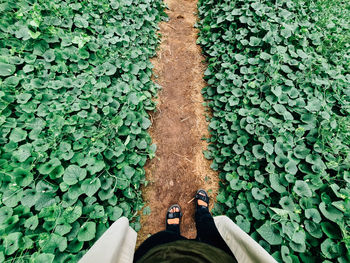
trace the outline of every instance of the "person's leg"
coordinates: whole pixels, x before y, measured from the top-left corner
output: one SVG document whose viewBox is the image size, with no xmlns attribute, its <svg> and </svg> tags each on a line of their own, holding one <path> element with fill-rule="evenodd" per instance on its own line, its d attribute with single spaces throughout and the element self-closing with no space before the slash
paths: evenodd
<svg viewBox="0 0 350 263">
<path fill-rule="evenodd" d="M 169 208 L 167 215 L 167 219 L 166 230 L 157 233 L 146 239 L 134 253 L 134 262 L 136 262 L 152 248 L 163 244 L 180 240 L 188 239 L 180 235 L 180 219 L 182 214 L 178 205 L 174 205 Z"/>
<path fill-rule="evenodd" d="M 199 205 L 195 213 L 195 219 L 197 231 L 197 236 L 196 240 L 203 242 L 223 250 L 224 251 L 235 258 L 232 252 L 220 234 L 215 224 L 214 220 L 207 207 L 207 204 L 201 200 L 197 200 Z"/>
<path fill-rule="evenodd" d="M 134 257 L 134 262 L 136 262 L 151 249 L 156 246 L 171 242 L 177 241 L 180 240 L 184 240 L 188 238 L 186 238 L 177 233 L 176 229 L 173 229 L 176 231 L 172 231 L 168 229 L 169 230 L 162 231 L 155 234 L 150 237 L 143 242 L 135 252 Z"/>
</svg>

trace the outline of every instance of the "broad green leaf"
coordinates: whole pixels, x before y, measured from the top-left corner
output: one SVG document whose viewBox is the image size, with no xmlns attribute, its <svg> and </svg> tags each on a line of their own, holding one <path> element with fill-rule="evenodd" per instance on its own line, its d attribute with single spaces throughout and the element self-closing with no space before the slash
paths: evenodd
<svg viewBox="0 0 350 263">
<path fill-rule="evenodd" d="M 63 180 L 63 181 L 69 185 L 73 185 L 82 180 L 86 177 L 87 173 L 88 172 L 84 169 L 76 165 L 71 165 L 67 167 L 68 168 L 64 171 Z"/>
<path fill-rule="evenodd" d="M 319 205 L 319 208 L 322 214 L 328 219 L 334 222 L 336 222 L 342 220 L 343 216 L 343 213 L 332 205 L 327 205 L 323 202 L 322 201 Z"/>
<path fill-rule="evenodd" d="M 13 129 L 11 133 L 9 138 L 10 138 L 11 141 L 18 142 L 25 140 L 25 139 L 27 136 L 27 132 L 24 130 L 20 128 L 16 128 L 14 129 Z"/>
<path fill-rule="evenodd" d="M 297 164 L 295 161 L 291 160 L 289 160 L 285 165 L 285 170 L 289 173 L 293 175 L 295 175 L 297 172 L 298 171 Z"/>
<path fill-rule="evenodd" d="M 32 216 L 26 220 L 24 226 L 29 229 L 31 230 L 35 230 L 37 227 L 39 223 L 37 215 L 33 215 L 35 216 Z"/>
<path fill-rule="evenodd" d="M 271 143 L 265 143 L 263 146 L 263 150 L 269 154 L 270 155 L 272 155 L 274 151 L 274 147 L 273 146 Z"/>
<path fill-rule="evenodd" d="M 51 50 L 47 50 L 43 55 L 44 59 L 46 60 L 44 61 L 51 62 L 55 60 L 55 57 L 54 50 L 50 49 Z"/>
<path fill-rule="evenodd" d="M 68 224 L 63 224 L 61 225 L 57 225 L 55 229 L 55 233 L 56 233 L 61 236 L 63 236 L 70 232 L 72 228 L 72 226 Z"/>
<path fill-rule="evenodd" d="M 8 218 L 12 216 L 13 212 L 13 209 L 9 207 L 5 206 L 2 206 L 0 209 L 0 224 L 4 223 Z"/>
<path fill-rule="evenodd" d="M 82 213 L 82 209 L 81 206 L 77 206 L 73 207 L 70 207 L 66 208 L 62 214 L 62 218 L 60 218 L 59 222 L 71 224 L 77 220 L 77 219 L 81 217 Z"/>
<path fill-rule="evenodd" d="M 271 174 L 270 173 L 269 178 L 271 184 L 271 188 L 278 192 L 279 193 L 284 193 L 286 191 L 286 187 L 282 185 L 280 181 L 280 177 L 276 174 Z"/>
<path fill-rule="evenodd" d="M 329 238 L 334 239 L 340 239 L 342 238 L 342 234 L 340 229 L 338 225 L 334 223 L 328 222 L 326 221 L 321 223 L 321 228 L 322 230 Z"/>
<path fill-rule="evenodd" d="M 131 179 L 134 174 L 135 174 L 135 169 L 127 165 L 123 167 L 123 172 L 127 177 L 127 178 Z"/>
<path fill-rule="evenodd" d="M 271 245 L 278 245 L 282 243 L 282 238 L 279 230 L 272 225 L 267 222 L 265 222 L 262 226 L 257 229 L 257 231 L 261 236 L 263 238 Z"/>
<path fill-rule="evenodd" d="M 280 199 L 279 203 L 283 209 L 293 212 L 294 212 L 295 206 L 295 202 L 294 204 L 293 199 L 288 196 L 284 196 Z"/>
<path fill-rule="evenodd" d="M 16 67 L 13 65 L 0 62 L 0 76 L 8 76 L 12 75 L 16 70 Z"/>
<path fill-rule="evenodd" d="M 82 191 L 88 196 L 90 197 L 94 195 L 98 190 L 101 186 L 101 183 L 99 178 L 95 178 L 93 179 L 89 178 L 84 180 L 81 186 Z"/>
<path fill-rule="evenodd" d="M 261 159 L 265 157 L 265 155 L 263 149 L 261 145 L 255 145 L 252 147 L 252 151 L 254 155 L 257 159 Z"/>
<path fill-rule="evenodd" d="M 52 233 L 49 238 L 42 247 L 42 251 L 48 253 L 54 253 L 59 251 L 62 252 L 67 248 L 67 238 L 65 237 L 63 237 L 55 233 Z"/>
<path fill-rule="evenodd" d="M 328 238 L 326 240 L 322 242 L 321 247 L 322 254 L 327 258 L 332 259 L 338 257 L 340 253 L 340 249 L 338 244 L 337 244 L 332 240 Z"/>
<path fill-rule="evenodd" d="M 78 240 L 81 241 L 89 241 L 93 239 L 95 237 L 96 233 L 96 224 L 93 222 L 88 222 L 84 224 L 83 224 L 80 229 L 78 233 Z"/>
<path fill-rule="evenodd" d="M 29 171 L 25 169 L 21 168 L 17 168 L 13 171 L 13 175 L 15 179 L 16 184 L 23 187 L 27 186 L 32 183 L 33 179 L 33 174 Z"/>
<path fill-rule="evenodd" d="M 254 188 L 256 187 L 252 188 L 252 194 L 254 198 L 254 199 L 258 200 L 262 200 L 266 198 L 267 197 L 267 193 L 266 193 L 265 189 L 262 189 L 262 190 L 258 188 Z"/>
<path fill-rule="evenodd" d="M 22 233 L 20 232 L 13 232 L 6 236 L 5 236 L 3 244 L 5 252 L 5 255 L 11 255 L 15 253 L 19 248 L 20 242 L 21 236 L 22 238 Z"/>
<path fill-rule="evenodd" d="M 312 196 L 312 192 L 308 185 L 305 181 L 297 180 L 294 185 L 293 190 L 296 194 L 302 197 L 310 197 Z"/>
<path fill-rule="evenodd" d="M 27 160 L 31 155 L 31 151 L 32 147 L 31 144 L 27 144 L 29 143 L 22 145 L 17 150 L 13 152 L 13 156 L 20 162 L 23 162 Z"/>
<path fill-rule="evenodd" d="M 34 263 L 52 263 L 54 261 L 55 255 L 47 253 L 42 253 L 34 257 Z"/>
<path fill-rule="evenodd" d="M 305 209 L 305 217 L 308 219 L 312 219 L 315 223 L 319 223 L 321 222 L 321 218 L 320 214 L 317 209 L 313 208 L 308 208 L 310 209 Z"/>
<path fill-rule="evenodd" d="M 108 216 L 110 220 L 115 221 L 119 219 L 123 213 L 123 210 L 119 207 L 115 206 L 117 207 L 109 207 L 107 208 Z"/>
</svg>

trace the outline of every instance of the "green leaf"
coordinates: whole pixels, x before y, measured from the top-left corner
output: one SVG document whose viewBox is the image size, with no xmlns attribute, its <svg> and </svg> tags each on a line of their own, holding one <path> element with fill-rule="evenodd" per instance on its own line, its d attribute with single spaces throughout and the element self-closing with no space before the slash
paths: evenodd
<svg viewBox="0 0 350 263">
<path fill-rule="evenodd" d="M 145 206 L 147 207 L 144 207 L 143 211 L 143 215 L 147 215 L 151 214 L 151 208 L 149 206 Z"/>
<path fill-rule="evenodd" d="M 258 188 L 254 187 L 253 189 L 252 187 L 252 194 L 254 198 L 254 199 L 258 200 L 262 200 L 266 198 L 267 197 L 267 193 L 266 193 L 265 189 L 262 189 L 262 190 Z"/>
<path fill-rule="evenodd" d="M 94 222 L 88 222 L 84 224 L 83 224 L 78 233 L 78 240 L 81 241 L 89 241 L 93 239 L 95 237 L 96 233 L 96 223 Z"/>
<path fill-rule="evenodd" d="M 53 233 L 49 236 L 51 237 L 43 244 L 42 249 L 43 252 L 51 253 L 55 253 L 57 250 L 61 252 L 63 252 L 67 247 L 67 238 L 65 237 L 63 237 L 55 233 Z"/>
<path fill-rule="evenodd" d="M 266 152 L 270 155 L 272 155 L 274 151 L 274 146 L 270 143 L 265 143 L 263 146 L 263 150 Z"/>
<path fill-rule="evenodd" d="M 108 212 L 108 216 L 110 220 L 115 221 L 117 220 L 122 216 L 123 212 L 122 208 L 116 206 L 114 207 L 108 207 L 107 212 Z"/>
<path fill-rule="evenodd" d="M 249 45 L 252 46 L 258 46 L 260 44 L 261 40 L 260 38 L 254 37 L 250 37 Z"/>
<path fill-rule="evenodd" d="M 238 226 L 244 231 L 247 233 L 249 233 L 250 229 L 250 222 L 241 215 L 237 215 L 239 216 L 236 216 L 235 221 Z"/>
<path fill-rule="evenodd" d="M 293 261 L 291 257 L 290 256 L 290 252 L 288 247 L 284 246 L 282 246 L 281 249 L 281 254 L 282 258 L 285 263 L 293 263 Z"/>
<path fill-rule="evenodd" d="M 34 263 L 52 263 L 55 257 L 53 254 L 46 253 L 42 253 L 34 257 Z"/>
<path fill-rule="evenodd" d="M 61 225 L 57 225 L 55 229 L 55 233 L 56 233 L 61 236 L 63 236 L 70 232 L 72 228 L 72 226 L 68 224 L 63 224 Z"/>
<path fill-rule="evenodd" d="M 280 177 L 276 174 L 270 174 L 269 177 L 270 182 L 271 186 L 271 188 L 278 192 L 279 193 L 284 193 L 286 191 L 286 187 L 282 185 L 280 181 Z"/>
<path fill-rule="evenodd" d="M 47 175 L 45 174 L 50 174 L 55 168 L 61 165 L 60 159 L 54 158 L 52 159 L 46 163 L 40 165 L 38 169 L 38 171 L 42 174 Z"/>
<path fill-rule="evenodd" d="M 20 232 L 13 232 L 6 236 L 5 236 L 3 244 L 5 251 L 5 255 L 11 255 L 17 251 L 19 249 L 20 239 L 22 237 L 22 233 Z"/>
<path fill-rule="evenodd" d="M 288 196 L 284 196 L 280 199 L 279 203 L 283 209 L 293 212 L 294 212 L 295 206 L 294 201 L 293 203 L 293 199 Z"/>
<path fill-rule="evenodd" d="M 339 245 L 337 244 L 332 240 L 328 238 L 321 244 L 321 250 L 323 255 L 327 258 L 331 259 L 335 258 L 340 255 Z"/>
<path fill-rule="evenodd" d="M 89 171 L 91 175 L 93 175 L 103 170 L 104 167 L 105 169 L 105 165 L 106 166 L 104 161 L 102 160 L 96 160 L 95 158 L 94 162 L 89 164 L 86 169 L 88 170 L 86 171 Z"/>
<path fill-rule="evenodd" d="M 32 148 L 31 144 L 27 144 L 29 143 L 22 145 L 18 148 L 18 150 L 13 152 L 13 156 L 20 162 L 23 162 L 27 160 L 31 155 L 31 148 Z"/>
<path fill-rule="evenodd" d="M 269 224 L 271 223 L 265 222 L 262 226 L 257 229 L 257 231 L 261 236 L 263 238 L 271 245 L 279 245 L 282 243 L 282 239 L 280 231 L 272 225 Z"/>
<path fill-rule="evenodd" d="M 108 62 L 105 62 L 103 66 L 105 67 L 106 71 L 106 75 L 109 75 L 110 76 L 115 74 L 117 69 L 115 66 Z"/>
<path fill-rule="evenodd" d="M 255 145 L 252 147 L 252 151 L 255 157 L 259 160 L 259 159 L 263 159 L 265 156 L 263 149 L 264 148 L 260 145 Z"/>
<path fill-rule="evenodd" d="M 287 111 L 285 107 L 283 105 L 279 104 L 275 104 L 273 107 L 276 112 L 277 113 L 281 115 L 282 115 Z"/>
<path fill-rule="evenodd" d="M 310 152 L 311 151 L 304 146 L 300 145 L 299 145 L 294 148 L 294 154 L 297 158 L 301 159 L 305 159 L 306 157 Z"/>
<path fill-rule="evenodd" d="M 47 50 L 43 55 L 44 59 L 46 60 L 44 61 L 51 62 L 55 60 L 55 57 L 54 50 L 50 49 L 51 50 Z"/>
<path fill-rule="evenodd" d="M 10 140 L 17 143 L 18 142 L 25 140 L 27 136 L 27 132 L 22 129 L 18 128 L 14 128 L 16 129 L 13 129 L 11 133 L 9 139 L 10 137 Z"/>
<path fill-rule="evenodd" d="M 238 138 L 237 141 L 238 144 L 243 147 L 246 145 L 247 145 L 248 141 L 248 137 L 244 136 L 242 136 Z"/>
<path fill-rule="evenodd" d="M 12 75 L 16 70 L 16 67 L 13 65 L 0 62 L 0 76 L 8 76 Z"/>
<path fill-rule="evenodd" d="M 326 221 L 321 223 L 321 228 L 322 230 L 329 238 L 334 239 L 342 239 L 342 233 L 338 225 L 337 224 Z"/>
<path fill-rule="evenodd" d="M 40 197 L 40 193 L 36 193 L 38 192 L 34 189 L 27 189 L 23 192 L 23 196 L 20 201 L 21 201 L 22 205 L 29 207 L 30 207 L 34 206 Z"/>
<path fill-rule="evenodd" d="M 285 170 L 289 173 L 293 175 L 295 175 L 297 172 L 298 171 L 297 164 L 295 161 L 291 160 L 290 160 L 286 163 L 285 168 Z"/>
<path fill-rule="evenodd" d="M 9 190 L 5 191 L 2 197 L 2 203 L 9 207 L 13 207 L 17 206 L 17 205 L 21 200 L 23 195 L 23 191 L 24 190 L 20 189 L 16 191 L 12 190 Z"/>
<path fill-rule="evenodd" d="M 328 205 L 327 207 L 326 203 L 322 202 L 319 204 L 319 208 L 321 212 L 325 217 L 331 221 L 336 222 L 342 220 L 343 216 L 343 213 L 332 205 Z"/>
<path fill-rule="evenodd" d="M 76 165 L 69 165 L 65 171 L 63 177 L 63 181 L 69 185 L 73 185 L 82 180 L 86 177 L 87 173 L 88 172 L 84 169 Z"/>
<path fill-rule="evenodd" d="M 0 209 L 0 224 L 3 224 L 8 218 L 12 216 L 13 212 L 13 209 L 9 207 L 5 206 L 2 206 Z"/>
<path fill-rule="evenodd" d="M 38 217 L 39 216 L 36 215 L 32 216 L 25 221 L 24 227 L 29 229 L 31 230 L 35 230 L 37 227 L 39 223 L 38 218 Z"/>
<path fill-rule="evenodd" d="M 94 195 L 98 190 L 101 186 L 101 183 L 99 178 L 95 178 L 93 179 L 89 178 L 84 180 L 81 186 L 82 191 L 88 196 L 90 197 Z"/>
<path fill-rule="evenodd" d="M 312 197 L 312 192 L 308 185 L 305 181 L 297 180 L 294 185 L 293 190 L 296 194 L 302 197 Z"/>
<path fill-rule="evenodd" d="M 320 223 L 321 221 L 321 216 L 317 209 L 313 208 L 308 208 L 310 209 L 305 209 L 305 216 L 307 219 L 311 219 L 316 223 Z"/>
<path fill-rule="evenodd" d="M 310 234 L 312 236 L 319 239 L 319 238 L 323 237 L 321 236 L 323 235 L 319 224 L 317 224 L 314 222 L 309 220 L 305 220 L 304 225 L 305 223 L 305 228 Z"/>
<path fill-rule="evenodd" d="M 124 166 L 122 170 L 123 170 L 123 172 L 127 177 L 127 178 L 131 179 L 132 177 L 135 173 L 135 169 L 129 166 L 130 165 L 125 165 L 127 166 Z"/>
<path fill-rule="evenodd" d="M 70 207 L 66 208 L 62 214 L 62 218 L 59 218 L 61 219 L 57 221 L 60 223 L 66 223 L 71 224 L 77 220 L 77 219 L 81 217 L 82 213 L 82 207 L 78 205 L 74 207 Z"/>
<path fill-rule="evenodd" d="M 13 176 L 14 174 L 16 184 L 23 187 L 28 186 L 33 180 L 33 176 L 31 172 L 22 168 L 16 168 L 13 172 Z"/>
</svg>

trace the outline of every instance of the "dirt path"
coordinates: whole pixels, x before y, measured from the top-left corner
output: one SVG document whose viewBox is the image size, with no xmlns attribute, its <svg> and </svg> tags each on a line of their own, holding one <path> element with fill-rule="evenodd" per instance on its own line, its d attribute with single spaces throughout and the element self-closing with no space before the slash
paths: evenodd
<svg viewBox="0 0 350 263">
<path fill-rule="evenodd" d="M 189 238 L 195 238 L 196 232 L 193 218 L 194 210 L 193 202 L 189 203 L 198 188 L 203 188 L 208 190 L 213 201 L 218 191 L 218 175 L 210 169 L 210 162 L 205 159 L 201 151 L 206 148 L 206 142 L 200 138 L 208 136 L 207 125 L 204 115 L 203 99 L 200 91 L 206 85 L 202 78 L 205 70 L 204 59 L 200 48 L 196 43 L 198 30 L 192 26 L 196 23 L 197 0 L 164 0 L 168 7 L 169 22 L 163 22 L 160 26 L 160 32 L 162 36 L 162 42 L 156 58 L 152 60 L 154 67 L 154 74 L 159 77 L 155 81 L 161 85 L 163 89 L 159 93 L 157 112 L 152 115 L 153 123 L 150 129 L 150 133 L 157 146 L 156 157 L 146 165 L 146 177 L 149 183 L 143 190 L 144 199 L 151 210 L 151 215 L 141 215 L 141 223 L 142 227 L 138 235 L 138 245 L 150 235 L 164 229 L 165 225 L 165 213 L 170 204 L 179 203 L 183 210 L 183 215 L 181 231 L 183 235 Z"/>
</svg>

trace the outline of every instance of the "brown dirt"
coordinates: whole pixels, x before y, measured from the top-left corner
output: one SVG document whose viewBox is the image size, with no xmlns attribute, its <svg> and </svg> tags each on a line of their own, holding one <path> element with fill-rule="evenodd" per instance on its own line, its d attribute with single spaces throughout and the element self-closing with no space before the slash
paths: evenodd
<svg viewBox="0 0 350 263">
<path fill-rule="evenodd" d="M 153 124 L 149 130 L 153 140 L 157 145 L 156 157 L 146 164 L 146 178 L 150 183 L 143 189 L 143 196 L 147 206 L 152 210 L 150 215 L 141 215 L 141 229 L 138 235 L 138 245 L 150 235 L 165 229 L 165 214 L 170 205 L 177 203 L 182 207 L 183 215 L 181 227 L 181 234 L 189 238 L 195 238 L 196 232 L 193 216 L 194 212 L 194 202 L 188 203 L 199 188 L 207 189 L 212 200 L 215 200 L 218 189 L 218 175 L 210 169 L 210 161 L 205 159 L 202 152 L 206 147 L 207 143 L 200 138 L 208 137 L 207 124 L 205 117 L 205 109 L 200 91 L 206 85 L 202 78 L 205 70 L 204 58 L 199 47 L 196 43 L 198 30 L 194 26 L 196 21 L 197 0 L 164 0 L 170 9 L 166 11 L 170 20 L 160 24 L 160 32 L 162 36 L 162 41 L 157 56 L 152 61 L 154 67 L 154 75 L 159 77 L 154 80 L 161 85 L 162 89 L 159 93 L 157 112 L 151 115 Z"/>
</svg>

